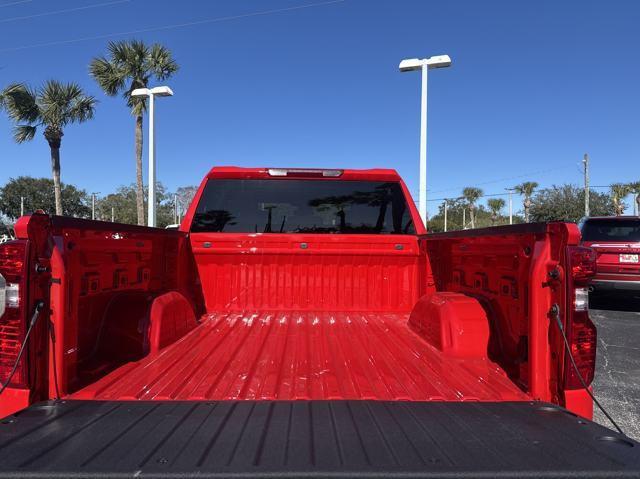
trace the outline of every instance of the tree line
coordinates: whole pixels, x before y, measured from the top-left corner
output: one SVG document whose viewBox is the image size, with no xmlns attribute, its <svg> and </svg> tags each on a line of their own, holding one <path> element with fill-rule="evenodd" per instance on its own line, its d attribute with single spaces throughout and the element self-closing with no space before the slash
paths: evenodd
<svg viewBox="0 0 640 479">
<path fill-rule="evenodd" d="M 85 123 L 94 117 L 97 101 L 93 96 L 89 95 L 75 82 L 66 83 L 58 80 L 48 80 L 42 86 L 34 87 L 23 82 L 14 82 L 0 90 L 0 110 L 4 110 L 13 124 L 13 138 L 18 144 L 34 140 L 37 132 L 41 131 L 48 145 L 52 174 L 53 210 L 58 215 L 65 215 L 65 197 L 61 174 L 61 148 L 66 126 L 75 123 Z M 138 88 L 147 88 L 152 80 L 163 81 L 172 76 L 179 68 L 169 49 L 159 44 L 147 45 L 140 40 L 109 42 L 106 55 L 93 58 L 89 65 L 90 74 L 104 92 L 111 97 L 121 94 L 135 120 L 135 154 L 136 176 L 133 192 L 136 205 L 136 222 L 140 225 L 145 225 L 144 190 L 142 172 L 143 129 L 143 118 L 147 108 L 146 97 L 132 97 L 131 92 Z"/>
<path fill-rule="evenodd" d="M 98 220 L 130 224 L 138 224 L 137 194 L 137 184 L 133 184 L 119 187 L 113 192 L 101 197 L 94 197 L 85 190 L 73 185 L 60 183 L 60 203 L 62 215 L 89 219 L 93 217 Z M 0 188 L 0 223 L 11 224 L 23 213 L 27 214 L 40 210 L 49 213 L 56 210 L 56 199 L 53 179 L 22 176 L 10 180 Z M 157 225 L 162 228 L 177 221 L 186 211 L 198 187 L 193 186 L 179 187 L 175 192 L 170 192 L 159 182 L 157 188 L 158 207 L 157 212 Z M 147 193 L 146 187 L 143 191 L 143 208 L 146 203 Z"/>
<path fill-rule="evenodd" d="M 510 190 L 521 197 L 522 209 L 512 215 L 513 223 L 553 221 L 562 221 L 577 222 L 584 216 L 585 192 L 584 188 L 571 184 L 555 185 L 538 190 L 539 183 L 529 181 L 515 186 Z M 445 207 L 447 211 L 447 231 L 453 230 L 509 224 L 509 215 L 504 212 L 506 202 L 503 198 L 489 197 L 486 205 L 478 205 L 478 201 L 485 196 L 482 189 L 475 187 L 465 187 L 459 197 L 444 200 L 438 209 L 438 213 L 431 217 L 428 224 L 430 232 L 439 232 L 445 230 Z M 628 205 L 623 201 L 629 194 L 633 194 L 636 205 L 636 210 L 640 212 L 640 182 L 617 183 L 610 186 L 608 192 L 589 191 L 590 216 L 608 216 L 624 214 Z"/>
</svg>

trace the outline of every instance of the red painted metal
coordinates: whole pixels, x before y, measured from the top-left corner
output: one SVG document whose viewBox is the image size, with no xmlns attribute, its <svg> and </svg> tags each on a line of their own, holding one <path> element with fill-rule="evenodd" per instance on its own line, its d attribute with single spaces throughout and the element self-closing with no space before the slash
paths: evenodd
<svg viewBox="0 0 640 479">
<path fill-rule="evenodd" d="M 549 224 L 533 224 L 462 231 L 442 234 L 427 235 L 424 239 L 435 286 L 438 291 L 456 291 L 476 297 L 487 311 L 491 326 L 488 356 L 502 367 L 513 381 L 537 399 L 560 402 L 563 365 L 559 355 L 552 355 L 550 351 L 562 351 L 561 339 L 555 329 L 549 329 L 549 312 L 554 303 L 559 304 L 564 312 L 565 291 L 562 276 L 554 281 L 550 273 L 554 270 L 562 271 L 565 266 L 567 244 L 576 245 L 579 240 L 579 232 L 575 224 L 553 223 Z"/>
<path fill-rule="evenodd" d="M 156 297 L 151 306 L 150 312 L 149 341 L 149 352 L 153 354 L 178 340 L 198 325 L 193 309 L 189 301 L 182 294 L 172 291 Z"/>
<path fill-rule="evenodd" d="M 578 415 L 589 419 L 593 419 L 594 405 L 591 397 L 585 389 L 577 389 L 573 390 L 564 390 L 564 407 Z"/>
<path fill-rule="evenodd" d="M 258 309 L 348 311 L 410 311 L 423 291 L 420 280 L 421 275 L 418 242 L 415 236 L 393 235 L 339 235 L 191 233 L 191 242 L 208 311 Z"/>
<path fill-rule="evenodd" d="M 29 268 L 38 260 L 49 266 L 52 336 L 49 340 L 49 361 L 36 376 L 44 378 L 49 397 L 65 396 L 101 399 L 369 399 L 477 401 L 544 399 L 586 411 L 585 399 L 576 393 L 563 394 L 565 367 L 561 338 L 548 319 L 554 303 L 564 312 L 569 306 L 567 245 L 576 246 L 579 238 L 575 224 L 525 225 L 431 235 L 361 235 L 189 233 L 191 220 L 204 185 L 204 181 L 178 232 L 58 217 L 42 222 L 43 215 L 17 222 L 18 235 L 38 245 L 38 254 L 29 259 Z M 393 170 L 347 170 L 338 178 L 321 178 L 325 181 L 375 180 L 398 181 L 409 199 L 407 188 Z M 207 178 L 268 178 L 267 169 L 213 168 Z M 191 330 L 187 304 L 203 322 Z M 417 230 L 424 234 L 414 203 L 408 201 Z M 32 298 L 40 297 L 35 287 L 28 292 Z M 52 250 L 45 254 L 43 238 Z M 271 177 L 275 181 L 287 181 L 287 177 Z M 420 309 L 430 300 L 432 309 Z M 407 323 L 413 310 L 412 327 Z"/>
<path fill-rule="evenodd" d="M 422 297 L 418 302 L 409 317 L 409 326 L 429 343 L 449 357 L 464 358 L 486 358 L 488 354 L 489 330 L 489 320 L 479 301 L 474 298 L 464 294 L 449 292 L 439 292 Z"/>
<path fill-rule="evenodd" d="M 125 400 L 323 399 L 355 399 L 479 401 L 526 400 L 527 396 L 518 389 L 495 363 L 482 359 L 457 360 L 444 355 L 428 344 L 408 327 L 406 313 L 303 311 L 275 311 L 214 312 L 205 317 L 203 324 L 179 341 L 161 351 L 113 373 L 70 397 L 78 399 Z"/>
<path fill-rule="evenodd" d="M 194 305 L 198 303 L 193 292 L 195 269 L 190 264 L 193 260 L 184 234 L 173 231 L 53 216 L 49 231 L 54 246 L 51 256 L 51 270 L 55 280 L 51 286 L 51 317 L 56 341 L 50 340 L 49 377 L 49 396 L 64 395 L 92 382 L 117 367 L 129 361 L 141 358 L 146 352 L 144 346 L 147 338 L 149 311 L 153 298 L 169 290 L 181 291 Z"/>
</svg>

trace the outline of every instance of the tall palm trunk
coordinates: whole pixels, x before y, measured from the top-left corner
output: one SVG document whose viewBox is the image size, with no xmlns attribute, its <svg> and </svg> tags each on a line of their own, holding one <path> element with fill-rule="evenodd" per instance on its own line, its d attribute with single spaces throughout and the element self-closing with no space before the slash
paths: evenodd
<svg viewBox="0 0 640 479">
<path fill-rule="evenodd" d="M 529 213 L 532 202 L 531 202 L 530 198 L 526 197 L 523 203 L 525 220 L 525 223 L 529 223 Z"/>
<path fill-rule="evenodd" d="M 54 185 L 55 206 L 56 215 L 63 215 L 61 184 L 60 157 L 60 147 L 50 146 L 51 153 L 52 173 Z"/>
<path fill-rule="evenodd" d="M 136 202 L 138 225 L 145 225 L 144 202 L 143 175 L 142 168 L 143 138 L 143 119 L 142 115 L 136 115 L 135 134 L 135 143 L 136 165 Z"/>
<path fill-rule="evenodd" d="M 55 209 L 58 216 L 63 215 L 61 184 L 61 177 L 60 154 L 61 140 L 63 133 L 58 127 L 49 127 L 45 128 L 44 135 L 50 147 L 52 174 L 54 185 Z"/>
</svg>

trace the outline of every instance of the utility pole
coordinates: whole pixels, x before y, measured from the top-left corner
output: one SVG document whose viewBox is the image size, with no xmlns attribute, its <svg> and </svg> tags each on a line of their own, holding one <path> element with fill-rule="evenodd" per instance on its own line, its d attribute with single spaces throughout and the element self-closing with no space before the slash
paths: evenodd
<svg viewBox="0 0 640 479">
<path fill-rule="evenodd" d="M 20 199 L 21 199 L 20 210 L 20 216 L 24 216 L 24 196 L 21 196 Z"/>
<path fill-rule="evenodd" d="M 509 224 L 512 225 L 513 223 L 513 208 L 512 197 L 514 189 L 512 188 L 505 188 L 508 192 L 509 196 Z"/>
<path fill-rule="evenodd" d="M 115 209 L 112 205 L 111 210 L 111 222 L 115 222 Z"/>
<path fill-rule="evenodd" d="M 585 153 L 583 158 L 584 174 L 584 191 L 585 197 L 584 201 L 585 217 L 590 217 L 590 211 L 589 198 L 590 194 L 589 187 L 589 156 Z"/>
<path fill-rule="evenodd" d="M 445 198 L 444 203 L 444 232 L 447 232 L 447 216 L 448 202 Z"/>
<path fill-rule="evenodd" d="M 95 205 L 96 193 L 92 193 L 92 220 L 95 220 Z"/>
<path fill-rule="evenodd" d="M 467 208 L 463 207 L 463 230 L 466 230 L 466 209 Z"/>
</svg>

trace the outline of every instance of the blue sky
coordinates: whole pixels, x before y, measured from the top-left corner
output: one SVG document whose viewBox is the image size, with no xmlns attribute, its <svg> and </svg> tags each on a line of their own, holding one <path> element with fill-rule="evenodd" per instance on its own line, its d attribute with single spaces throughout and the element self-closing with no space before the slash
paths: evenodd
<svg viewBox="0 0 640 479">
<path fill-rule="evenodd" d="M 417 190 L 420 75 L 398 73 L 397 66 L 401 58 L 447 53 L 454 59 L 452 68 L 433 72 L 429 79 L 429 148 L 428 183 L 430 199 L 456 196 L 463 186 L 476 185 L 493 194 L 526 179 L 545 185 L 581 181 L 580 162 L 585 151 L 592 157 L 592 184 L 599 185 L 640 179 L 640 1 L 387 1 L 349 0 L 323 4 L 322 0 L 159 0 L 57 0 L 0 0 L 0 87 L 15 80 L 37 85 L 50 78 L 77 82 L 100 100 L 94 121 L 66 129 L 62 150 L 62 180 L 102 194 L 134 181 L 133 134 L 135 125 L 122 99 L 105 97 L 87 73 L 91 57 L 104 53 L 109 39 L 136 38 L 169 46 L 182 68 L 168 83 L 176 95 L 159 101 L 157 107 L 159 180 L 170 188 L 198 183 L 205 172 L 213 165 L 353 167 L 394 167 L 403 175 L 413 193 Z M 48 148 L 40 133 L 31 144 L 13 145 L 8 121 L 0 112 L 0 184 L 17 175 L 50 176 Z M 211 19 L 217 21 L 161 30 L 154 28 Z M 316 6 L 257 15 L 251 14 L 306 5 Z M 153 31 L 93 38 L 146 29 Z M 74 11 L 52 15 L 37 15 L 67 9 Z"/>
</svg>

